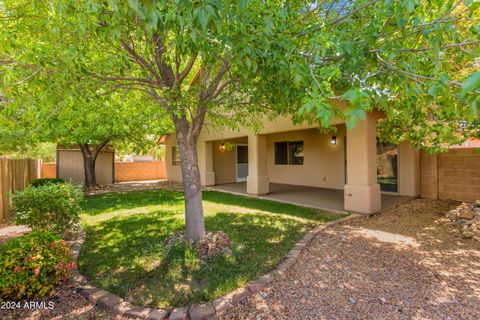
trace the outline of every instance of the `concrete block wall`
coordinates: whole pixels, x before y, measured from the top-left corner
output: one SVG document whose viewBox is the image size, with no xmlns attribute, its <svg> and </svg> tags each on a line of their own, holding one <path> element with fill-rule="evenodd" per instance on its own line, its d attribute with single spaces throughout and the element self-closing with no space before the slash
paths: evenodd
<svg viewBox="0 0 480 320">
<path fill-rule="evenodd" d="M 115 182 L 135 181 L 146 180 L 155 180 L 166 179 L 166 168 L 165 161 L 159 161 L 155 162 L 115 162 Z"/>
<path fill-rule="evenodd" d="M 157 180 L 166 179 L 166 168 L 165 161 L 159 161 L 157 162 L 115 162 L 115 182 L 137 181 L 146 180 Z M 56 163 L 42 163 L 42 178 L 56 178 Z"/>
<path fill-rule="evenodd" d="M 42 163 L 41 177 L 44 178 L 55 178 L 56 176 L 56 163 L 54 162 L 50 163 Z"/>
<path fill-rule="evenodd" d="M 449 199 L 461 201 L 472 201 L 480 199 L 480 154 L 473 148 L 469 149 L 452 149 L 447 153 L 435 155 L 430 155 L 422 151 L 421 162 L 421 196 L 425 198 L 430 198 Z"/>
</svg>

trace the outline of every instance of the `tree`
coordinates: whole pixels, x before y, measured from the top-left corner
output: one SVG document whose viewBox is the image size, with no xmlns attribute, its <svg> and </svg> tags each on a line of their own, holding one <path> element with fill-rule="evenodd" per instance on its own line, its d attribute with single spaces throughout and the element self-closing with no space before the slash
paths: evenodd
<svg viewBox="0 0 480 320">
<path fill-rule="evenodd" d="M 397 141 L 410 140 L 417 145 L 436 150 L 462 140 L 469 134 L 477 113 L 478 101 L 478 73 L 470 74 L 479 69 L 473 63 L 478 51 L 478 4 L 470 1 L 370 0 L 349 1 L 345 0 L 317 1 L 208 0 L 200 1 L 132 0 L 128 2 L 91 0 L 85 1 L 27 1 L 23 6 L 16 1 L 4 1 L 7 34 L 1 47 L 5 52 L 0 54 L 11 59 L 15 65 L 7 74 L 18 82 L 36 76 L 30 66 L 38 66 L 52 77 L 67 78 L 72 75 L 81 78 L 82 83 L 93 83 L 106 92 L 141 92 L 158 106 L 158 112 L 166 112 L 174 124 L 179 147 L 185 196 L 187 239 L 195 241 L 205 236 L 200 179 L 197 157 L 197 143 L 206 118 L 214 125 L 233 125 L 259 114 L 293 114 L 296 121 L 311 121 L 327 128 L 334 117 L 344 118 L 349 129 L 375 107 L 386 112 L 386 119 L 380 126 L 380 132 L 395 133 L 385 138 Z M 346 109 L 338 109 L 331 102 L 339 97 L 351 102 Z M 62 68 L 56 69 L 60 65 L 70 65 L 69 74 Z"/>
<path fill-rule="evenodd" d="M 55 162 L 56 150 L 57 144 L 49 142 L 44 143 L 39 143 L 34 145 L 28 146 L 25 148 L 18 148 L 13 151 L 11 146 L 3 146 L 7 147 L 4 151 L 0 151 L 0 152 L 8 157 L 16 159 L 40 159 L 45 162 Z"/>
<path fill-rule="evenodd" d="M 24 86 L 15 86 L 15 99 L 4 106 L 0 113 L 0 122 L 8 127 L 10 136 L 6 135 L 2 141 L 2 149 L 14 154 L 24 155 L 29 153 L 34 155 L 33 150 L 47 142 L 68 146 L 78 146 L 82 154 L 84 171 L 84 183 L 86 188 L 91 188 L 97 186 L 95 171 L 95 166 L 98 155 L 107 144 L 112 144 L 117 148 L 123 148 L 124 144 L 135 145 L 135 150 L 145 150 L 157 144 L 155 138 L 165 133 L 169 128 L 169 123 L 163 118 L 157 118 L 158 114 L 152 114 L 151 104 L 142 103 L 141 97 L 137 94 L 131 94 L 127 96 L 117 93 L 105 95 L 100 91 L 85 87 L 78 81 L 70 79 L 69 84 L 54 94 L 50 88 L 64 85 L 58 80 L 40 75 Z M 49 92 L 45 95 L 37 95 L 39 91 Z"/>
</svg>

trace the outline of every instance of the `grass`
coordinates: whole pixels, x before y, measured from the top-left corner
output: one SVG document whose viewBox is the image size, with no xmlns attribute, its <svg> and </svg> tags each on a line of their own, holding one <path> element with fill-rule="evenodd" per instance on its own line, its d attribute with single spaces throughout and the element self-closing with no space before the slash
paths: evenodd
<svg viewBox="0 0 480 320">
<path fill-rule="evenodd" d="M 337 219 L 339 215 L 293 205 L 211 191 L 203 193 L 206 231 L 225 231 L 230 237 L 233 244 L 231 257 L 218 256 L 205 263 L 199 261 L 193 248 L 180 242 L 167 251 L 164 245 L 165 238 L 184 229 L 184 205 L 182 193 L 164 190 L 119 193 L 88 197 L 83 205 L 85 212 L 81 219 L 88 235 L 79 262 L 80 270 L 95 284 L 136 304 L 162 308 L 178 306 L 212 300 L 230 292 L 274 268 L 302 236 L 311 229 L 327 221 Z"/>
</svg>

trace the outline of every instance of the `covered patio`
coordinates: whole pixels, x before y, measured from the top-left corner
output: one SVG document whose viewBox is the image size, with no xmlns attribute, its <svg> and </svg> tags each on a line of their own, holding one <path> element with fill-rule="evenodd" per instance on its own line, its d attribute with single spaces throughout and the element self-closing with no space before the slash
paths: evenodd
<svg viewBox="0 0 480 320">
<path fill-rule="evenodd" d="M 309 207 L 337 212 L 345 212 L 344 205 L 344 190 L 301 186 L 287 184 L 269 183 L 269 193 L 265 195 L 259 195 L 255 197 L 267 199 Z M 385 209 L 407 201 L 413 199 L 414 197 L 381 193 L 381 210 Z M 246 188 L 246 182 L 239 182 L 237 183 L 223 184 L 211 186 L 210 189 L 243 195 L 247 195 Z"/>
</svg>

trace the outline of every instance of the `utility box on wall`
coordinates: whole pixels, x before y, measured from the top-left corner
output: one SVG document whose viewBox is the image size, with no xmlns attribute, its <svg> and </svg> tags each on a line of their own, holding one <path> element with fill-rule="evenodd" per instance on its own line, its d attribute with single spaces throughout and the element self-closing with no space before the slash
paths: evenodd
<svg viewBox="0 0 480 320">
<path fill-rule="evenodd" d="M 71 181 L 77 183 L 84 183 L 84 170 L 82 153 L 79 148 L 66 148 L 62 146 L 57 147 L 56 168 L 56 176 L 66 181 Z M 96 180 L 99 185 L 113 184 L 115 175 L 115 154 L 112 148 L 107 147 L 98 154 L 96 161 Z"/>
</svg>

